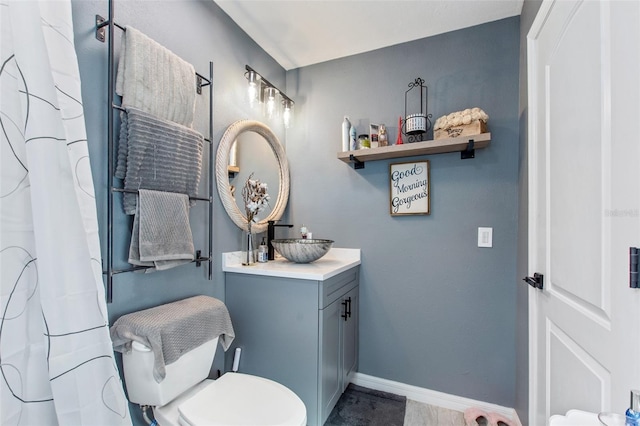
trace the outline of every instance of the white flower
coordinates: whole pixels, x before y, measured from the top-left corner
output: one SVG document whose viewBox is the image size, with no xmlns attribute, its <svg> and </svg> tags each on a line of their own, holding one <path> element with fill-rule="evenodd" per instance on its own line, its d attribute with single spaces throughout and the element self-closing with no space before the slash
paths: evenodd
<svg viewBox="0 0 640 426">
<path fill-rule="evenodd" d="M 245 204 L 245 208 L 249 230 L 250 230 L 252 222 L 257 222 L 257 214 L 265 209 L 270 198 L 267 192 L 267 184 L 256 179 L 252 179 L 254 173 L 251 173 L 242 190 L 243 200 Z"/>
<path fill-rule="evenodd" d="M 444 129 L 445 130 L 462 125 L 470 124 L 472 121 L 481 120 L 486 123 L 489 117 L 483 110 L 477 107 L 476 107 L 455 112 L 444 115 L 437 119 L 434 125 L 434 130 Z"/>
<path fill-rule="evenodd" d="M 251 212 L 253 213 L 258 211 L 259 210 L 259 206 L 257 203 L 253 202 L 249 202 L 247 205 L 247 209 Z"/>
</svg>

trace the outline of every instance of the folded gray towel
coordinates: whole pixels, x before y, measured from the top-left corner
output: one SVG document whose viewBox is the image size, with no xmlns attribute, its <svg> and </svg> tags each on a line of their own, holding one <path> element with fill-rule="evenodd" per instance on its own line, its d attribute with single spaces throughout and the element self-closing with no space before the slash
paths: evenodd
<svg viewBox="0 0 640 426">
<path fill-rule="evenodd" d="M 158 118 L 134 108 L 128 108 L 126 113 L 121 114 L 122 120 L 115 176 L 124 180 L 124 189 L 136 190 L 141 188 L 161 191 L 181 193 L 196 196 L 201 175 L 204 138 L 200 133 L 186 127 Z M 135 194 L 123 193 L 123 206 L 126 214 L 135 214 L 137 198 Z M 190 206 L 196 202 L 191 201 Z"/>
<path fill-rule="evenodd" d="M 140 189 L 139 194 L 138 210 L 134 219 L 129 255 L 129 263 L 136 265 L 153 267 L 146 271 L 163 270 L 193 261 L 195 252 L 188 216 L 188 197 L 184 194 L 171 193 Z"/>
<path fill-rule="evenodd" d="M 196 86 L 196 74 L 193 66 L 179 57 L 169 50 L 131 26 L 127 26 L 122 39 L 121 51 L 116 78 L 116 93 L 122 97 L 122 106 L 127 107 L 134 107 L 150 113 L 155 116 L 190 127 L 193 125 L 195 108 Z"/>
<path fill-rule="evenodd" d="M 152 349 L 154 356 L 154 366 L 153 373 L 156 381 L 161 382 L 166 374 L 165 367 L 179 359 L 182 354 L 201 345 L 206 342 L 219 336 L 221 345 L 225 351 L 229 348 L 235 336 L 229 313 L 225 305 L 219 300 L 212 297 L 201 295 L 162 305 L 148 309 L 124 315 L 117 320 L 110 329 L 111 336 L 115 350 L 121 352 L 129 352 L 134 340 Z"/>
</svg>

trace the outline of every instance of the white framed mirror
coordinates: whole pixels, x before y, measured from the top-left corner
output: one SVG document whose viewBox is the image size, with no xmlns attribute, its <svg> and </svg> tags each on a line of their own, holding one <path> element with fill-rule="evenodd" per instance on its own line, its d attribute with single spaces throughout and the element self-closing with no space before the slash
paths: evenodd
<svg viewBox="0 0 640 426">
<path fill-rule="evenodd" d="M 288 202 L 290 182 L 289 169 L 288 163 L 284 149 L 278 138 L 268 126 L 258 121 L 252 120 L 239 120 L 229 126 L 222 137 L 217 150 L 216 159 L 216 179 L 219 196 L 228 215 L 237 226 L 246 231 L 248 227 L 246 216 L 240 193 L 247 176 L 255 171 L 254 178 L 266 183 L 271 200 L 269 203 L 270 209 L 265 217 L 252 224 L 252 232 L 259 233 L 266 231 L 270 220 L 276 221 L 280 219 Z M 267 145 L 267 151 L 273 153 L 273 158 L 264 155 L 263 144 Z M 267 164 L 267 168 L 271 162 L 273 166 L 274 171 L 259 170 Z M 238 176 L 235 180 L 241 180 L 232 185 L 230 181 L 230 175 Z M 252 149 L 257 154 L 251 155 Z M 275 180 L 276 175 L 278 182 L 269 182 Z M 237 147 L 243 145 L 249 145 L 249 149 L 245 146 Z M 277 198 L 274 192 L 277 188 Z"/>
</svg>

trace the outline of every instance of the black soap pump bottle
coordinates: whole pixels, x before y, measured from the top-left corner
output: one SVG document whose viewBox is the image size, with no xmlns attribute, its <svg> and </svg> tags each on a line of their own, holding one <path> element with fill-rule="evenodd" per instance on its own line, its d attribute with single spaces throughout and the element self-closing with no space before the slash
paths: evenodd
<svg viewBox="0 0 640 426">
<path fill-rule="evenodd" d="M 259 246 L 258 255 L 258 262 L 262 263 L 266 263 L 268 260 L 268 248 L 266 244 L 265 237 L 263 237 L 261 242 Z"/>
</svg>

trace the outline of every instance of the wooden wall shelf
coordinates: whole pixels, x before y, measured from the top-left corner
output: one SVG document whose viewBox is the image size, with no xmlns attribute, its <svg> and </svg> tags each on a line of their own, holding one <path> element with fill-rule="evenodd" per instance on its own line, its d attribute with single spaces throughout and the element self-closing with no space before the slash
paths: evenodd
<svg viewBox="0 0 640 426">
<path fill-rule="evenodd" d="M 232 166 L 230 165 L 227 167 L 229 178 L 231 178 L 235 177 L 236 174 L 240 172 L 240 170 L 239 166 Z"/>
<path fill-rule="evenodd" d="M 461 152 L 461 159 L 474 158 L 474 149 L 483 148 L 489 145 L 491 138 L 491 133 L 483 133 L 483 134 L 464 136 L 453 138 L 407 143 L 400 145 L 393 145 L 382 147 L 342 152 L 337 153 L 338 159 L 347 163 L 352 163 L 356 169 L 363 168 L 366 161 L 372 161 L 413 156 L 436 154 L 456 152 Z"/>
</svg>

